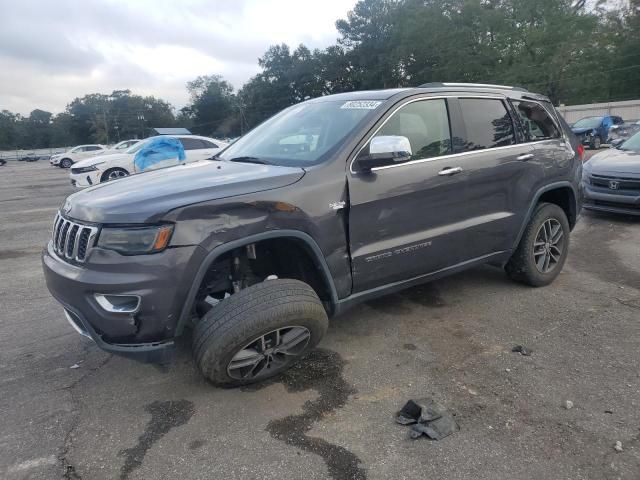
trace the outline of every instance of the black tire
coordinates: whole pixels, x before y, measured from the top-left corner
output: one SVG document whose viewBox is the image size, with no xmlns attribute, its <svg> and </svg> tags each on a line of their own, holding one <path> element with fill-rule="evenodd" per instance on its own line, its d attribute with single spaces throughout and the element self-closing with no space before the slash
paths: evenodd
<svg viewBox="0 0 640 480">
<path fill-rule="evenodd" d="M 274 376 L 286 370 L 315 347 L 324 335 L 328 327 L 327 314 L 315 291 L 307 284 L 297 280 L 285 279 L 275 279 L 253 285 L 223 300 L 209 311 L 196 325 L 193 335 L 193 353 L 196 364 L 203 375 L 216 386 L 235 387 L 258 382 Z M 231 360 L 247 351 L 255 352 L 256 366 L 261 369 L 257 375 L 241 378 L 246 371 L 239 368 L 230 372 Z M 287 356 L 279 352 L 276 345 L 268 343 L 274 338 L 284 339 L 289 332 L 295 334 L 308 335 L 305 345 L 301 340 Z M 268 337 L 264 356 L 259 347 L 249 348 L 252 342 L 259 342 L 262 336 Z M 274 358 L 270 364 L 267 358 L 270 354 Z M 257 359 L 262 355 L 262 360 Z"/>
<path fill-rule="evenodd" d="M 525 230 L 517 248 L 505 267 L 506 272 L 514 280 L 535 287 L 546 286 L 553 282 L 562 269 L 568 255 L 570 242 L 569 240 L 570 228 L 568 220 L 564 210 L 555 204 L 545 203 L 540 203 L 536 208 Z M 557 225 L 562 229 L 562 234 L 558 242 L 562 241 L 562 248 L 557 260 L 553 265 L 549 264 L 550 270 L 546 271 L 541 270 L 534 254 L 534 246 L 537 250 L 538 260 L 540 260 L 541 250 L 554 248 L 553 246 L 549 247 L 550 241 L 543 246 L 535 244 L 540 239 L 539 235 L 545 235 L 542 231 L 543 225 Z M 543 267 L 547 264 L 543 261 Z M 556 246 L 555 254 L 558 251 Z"/>
<path fill-rule="evenodd" d="M 602 142 L 601 138 L 599 136 L 595 136 L 591 142 L 590 145 L 590 149 L 595 150 L 597 150 L 601 148 Z"/>
<path fill-rule="evenodd" d="M 69 158 L 65 158 L 60 161 L 60 167 L 63 168 L 67 169 L 71 167 L 72 166 L 74 162 L 70 159 Z"/>
<path fill-rule="evenodd" d="M 100 182 L 105 182 L 113 180 L 117 178 L 122 178 L 128 176 L 129 176 L 129 172 L 126 170 L 122 168 L 116 167 L 117 168 L 112 168 L 105 171 L 102 175 L 100 179 Z M 115 174 L 117 175 L 114 179 L 109 177 L 113 175 L 111 174 Z"/>
</svg>

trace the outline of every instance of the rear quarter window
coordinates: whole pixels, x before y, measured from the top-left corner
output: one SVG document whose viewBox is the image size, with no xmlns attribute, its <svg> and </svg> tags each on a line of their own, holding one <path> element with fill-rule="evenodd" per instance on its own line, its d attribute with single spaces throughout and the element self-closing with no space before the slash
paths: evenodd
<svg viewBox="0 0 640 480">
<path fill-rule="evenodd" d="M 520 100 L 514 100 L 512 102 L 517 113 L 518 113 L 520 126 L 522 129 L 526 141 L 536 141 L 548 139 L 560 138 L 561 134 L 556 124 L 553 120 L 548 110 L 541 105 L 535 102 Z"/>
</svg>

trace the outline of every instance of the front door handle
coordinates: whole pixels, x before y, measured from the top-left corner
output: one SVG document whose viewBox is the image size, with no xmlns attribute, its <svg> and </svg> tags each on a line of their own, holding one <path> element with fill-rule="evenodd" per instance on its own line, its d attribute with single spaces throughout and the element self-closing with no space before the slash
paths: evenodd
<svg viewBox="0 0 640 480">
<path fill-rule="evenodd" d="M 522 161 L 526 161 L 530 160 L 534 158 L 534 154 L 530 153 L 526 154 L 522 154 L 517 157 L 517 160 Z"/>
<path fill-rule="evenodd" d="M 437 173 L 439 174 L 437 175 L 444 176 L 449 176 L 457 174 L 462 172 L 464 170 L 460 167 L 447 167 Z"/>
</svg>

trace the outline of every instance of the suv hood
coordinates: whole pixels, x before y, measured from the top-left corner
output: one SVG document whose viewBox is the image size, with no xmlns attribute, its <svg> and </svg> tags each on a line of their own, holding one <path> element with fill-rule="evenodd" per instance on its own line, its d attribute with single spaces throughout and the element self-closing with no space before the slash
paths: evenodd
<svg viewBox="0 0 640 480">
<path fill-rule="evenodd" d="M 596 174 L 617 173 L 635 174 L 640 176 L 640 152 L 630 151 L 625 151 L 612 148 L 604 152 L 599 153 L 590 159 L 588 163 L 591 172 Z"/>
<path fill-rule="evenodd" d="M 296 182 L 304 176 L 305 172 L 302 168 L 292 167 L 285 167 L 221 161 L 202 161 L 194 163 L 156 170 L 97 185 L 73 194 L 66 200 L 62 213 L 76 220 L 98 223 L 141 223 L 158 221 L 168 212 L 176 208 L 196 203 L 283 187 Z"/>
</svg>

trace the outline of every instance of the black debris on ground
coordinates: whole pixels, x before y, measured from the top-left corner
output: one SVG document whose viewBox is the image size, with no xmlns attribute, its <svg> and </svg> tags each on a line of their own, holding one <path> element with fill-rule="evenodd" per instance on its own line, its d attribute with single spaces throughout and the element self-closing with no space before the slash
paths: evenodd
<svg viewBox="0 0 640 480">
<path fill-rule="evenodd" d="M 409 438 L 416 439 L 424 435 L 433 440 L 440 440 L 459 430 L 459 426 L 451 414 L 433 400 L 428 398 L 423 398 L 416 400 L 409 400 L 397 414 L 395 418 L 396 422 L 402 425 L 410 426 Z"/>
<path fill-rule="evenodd" d="M 520 353 L 521 355 L 526 356 L 530 356 L 533 352 L 534 351 L 522 345 L 517 345 L 512 348 L 512 352 Z"/>
</svg>

